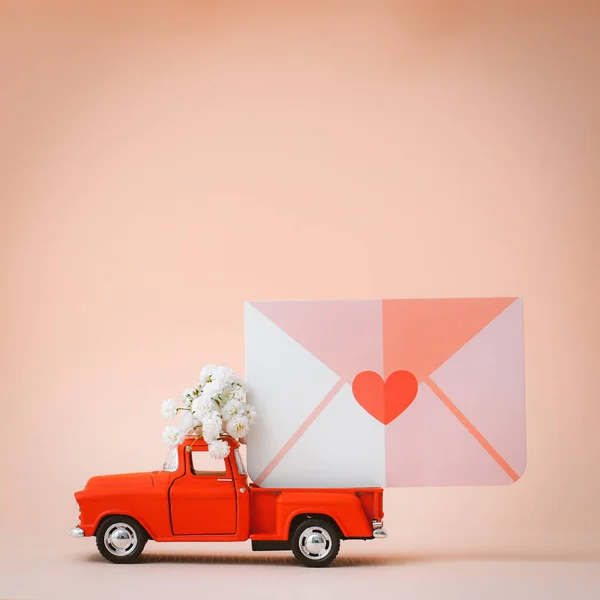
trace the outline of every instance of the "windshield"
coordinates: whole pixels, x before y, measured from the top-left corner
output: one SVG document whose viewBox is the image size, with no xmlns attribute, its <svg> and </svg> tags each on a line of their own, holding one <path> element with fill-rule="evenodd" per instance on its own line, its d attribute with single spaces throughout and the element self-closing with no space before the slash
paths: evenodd
<svg viewBox="0 0 600 600">
<path fill-rule="evenodd" d="M 176 471 L 178 467 L 178 447 L 174 447 L 170 448 L 165 461 L 163 465 L 163 471 L 167 471 L 172 472 Z"/>
</svg>

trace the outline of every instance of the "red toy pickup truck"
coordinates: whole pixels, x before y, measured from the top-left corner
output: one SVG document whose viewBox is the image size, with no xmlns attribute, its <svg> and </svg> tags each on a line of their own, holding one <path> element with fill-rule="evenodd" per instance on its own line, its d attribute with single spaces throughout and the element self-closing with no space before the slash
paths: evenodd
<svg viewBox="0 0 600 600">
<path fill-rule="evenodd" d="M 230 446 L 230 455 L 221 461 L 210 458 L 204 440 L 189 437 L 172 450 L 162 471 L 92 477 L 84 488 L 74 494 L 80 511 L 80 525 L 70 531 L 73 537 L 95 536 L 98 549 L 102 556 L 114 563 L 132 563 L 140 556 L 148 539 L 160 542 L 222 542 L 251 540 L 253 550 L 291 550 L 297 559 L 306 566 L 323 567 L 335 560 L 342 539 L 370 539 L 387 537 L 383 527 L 383 488 L 291 489 L 262 488 L 249 482 L 239 449 L 239 444 L 234 438 L 224 438 Z"/>
</svg>

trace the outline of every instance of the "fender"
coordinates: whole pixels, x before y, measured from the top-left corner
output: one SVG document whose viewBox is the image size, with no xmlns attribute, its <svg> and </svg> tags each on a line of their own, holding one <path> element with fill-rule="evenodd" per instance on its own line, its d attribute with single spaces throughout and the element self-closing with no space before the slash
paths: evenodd
<svg viewBox="0 0 600 600">
<path fill-rule="evenodd" d="M 105 518 L 113 516 L 126 516 L 136 520 L 146 531 L 150 539 L 154 540 L 155 536 L 154 533 L 147 520 L 140 516 L 129 510 L 120 510 L 116 509 L 114 510 L 106 511 L 102 513 L 97 517 L 92 525 L 83 527 L 84 531 L 89 528 L 91 531 L 90 535 L 96 535 L 96 533 L 100 524 Z"/>
</svg>

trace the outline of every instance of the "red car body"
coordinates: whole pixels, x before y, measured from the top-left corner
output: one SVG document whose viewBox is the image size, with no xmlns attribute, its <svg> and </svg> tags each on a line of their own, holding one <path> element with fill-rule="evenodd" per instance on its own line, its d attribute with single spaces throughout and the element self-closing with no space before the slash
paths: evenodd
<svg viewBox="0 0 600 600">
<path fill-rule="evenodd" d="M 383 488 L 333 488 L 329 489 L 283 488 L 262 488 L 249 482 L 239 451 L 239 443 L 231 438 L 225 438 L 230 447 L 230 454 L 224 461 L 224 470 L 218 473 L 195 470 L 192 455 L 196 453 L 207 453 L 207 444 L 202 440 L 188 438 L 176 449 L 177 460 L 172 469 L 145 473 L 97 476 L 90 479 L 84 489 L 74 493 L 80 509 L 80 524 L 71 533 L 76 537 L 96 536 L 99 549 L 104 556 L 114 562 L 132 562 L 138 556 L 123 554 L 118 547 L 126 543 L 126 536 L 139 536 L 138 552 L 148 539 L 160 542 L 237 542 L 251 539 L 253 550 L 277 550 L 292 549 L 299 559 L 310 566 L 324 566 L 334 559 L 330 554 L 311 559 L 309 548 L 325 550 L 328 542 L 336 552 L 340 539 L 369 539 L 386 536 L 383 526 Z M 307 524 L 305 538 L 297 529 Z M 108 521 L 113 529 L 105 528 Z"/>
</svg>

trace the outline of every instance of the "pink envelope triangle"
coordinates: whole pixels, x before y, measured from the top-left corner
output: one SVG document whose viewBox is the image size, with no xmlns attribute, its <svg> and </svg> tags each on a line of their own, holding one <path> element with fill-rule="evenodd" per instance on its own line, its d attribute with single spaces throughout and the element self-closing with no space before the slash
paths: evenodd
<svg viewBox="0 0 600 600">
<path fill-rule="evenodd" d="M 431 375 L 431 379 L 449 396 L 457 407 L 520 477 L 526 469 L 526 438 L 522 303 L 519 299 L 486 326 Z"/>
<path fill-rule="evenodd" d="M 351 383 L 356 375 L 362 371 L 374 371 L 383 375 L 382 301 L 373 299 L 353 300 L 270 301 L 251 302 L 251 305 L 258 310 L 347 382 Z"/>
<path fill-rule="evenodd" d="M 415 486 L 480 485 L 497 485 L 510 484 L 512 480 L 425 384 L 421 384 L 417 398 L 403 414 L 401 418 L 395 420 L 385 428 L 386 463 L 386 487 Z"/>
</svg>

